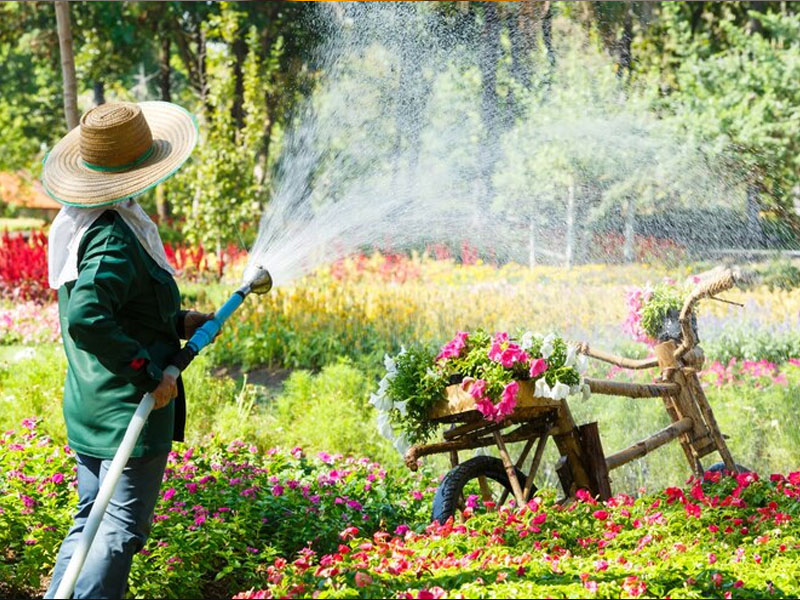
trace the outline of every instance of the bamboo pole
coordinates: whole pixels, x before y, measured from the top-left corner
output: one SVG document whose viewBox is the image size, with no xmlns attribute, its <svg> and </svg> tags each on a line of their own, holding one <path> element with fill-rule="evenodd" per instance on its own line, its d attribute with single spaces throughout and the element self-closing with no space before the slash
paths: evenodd
<svg viewBox="0 0 800 600">
<path fill-rule="evenodd" d="M 593 393 L 634 398 L 641 398 L 660 397 L 677 395 L 681 389 L 677 383 L 645 384 L 612 381 L 603 379 L 584 378 L 584 382 L 588 384 Z"/>
<path fill-rule="evenodd" d="M 637 360 L 620 357 L 604 351 L 591 348 L 587 343 L 583 342 L 579 344 L 579 351 L 585 355 L 623 368 L 634 369 L 643 369 L 652 368 L 658 366 L 658 360 L 654 357 L 645 359 Z"/>
<path fill-rule="evenodd" d="M 493 435 L 499 451 L 500 456 L 504 466 L 514 494 L 518 508 L 524 505 L 524 499 L 520 483 L 516 475 L 516 470 L 508 452 L 505 444 L 500 433 L 495 431 Z"/>
<path fill-rule="evenodd" d="M 666 427 L 649 437 L 634 444 L 627 448 L 607 457 L 606 462 L 609 471 L 647 454 L 653 450 L 669 442 L 692 429 L 693 425 L 692 418 L 685 417 Z"/>
</svg>

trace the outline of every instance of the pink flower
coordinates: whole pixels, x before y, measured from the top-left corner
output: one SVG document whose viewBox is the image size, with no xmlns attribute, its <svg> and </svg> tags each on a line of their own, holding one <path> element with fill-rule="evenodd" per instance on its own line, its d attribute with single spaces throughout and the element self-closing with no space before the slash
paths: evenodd
<svg viewBox="0 0 800 600">
<path fill-rule="evenodd" d="M 608 519 L 608 512 L 604 510 L 597 510 L 593 512 L 593 517 L 596 519 L 604 521 Z"/>
<path fill-rule="evenodd" d="M 369 574 L 359 571 L 355 575 L 355 582 L 357 587 L 364 587 L 373 583 L 373 578 Z"/>
<path fill-rule="evenodd" d="M 715 553 L 709 553 L 708 558 L 708 564 L 713 564 L 717 562 L 717 557 Z"/>
<path fill-rule="evenodd" d="M 188 483 L 187 482 L 186 487 L 189 492 L 189 493 L 195 494 L 197 490 L 197 484 L 193 482 L 192 483 Z"/>
<path fill-rule="evenodd" d="M 282 496 L 284 491 L 284 487 L 279 484 L 275 484 L 272 489 L 272 492 L 273 496 L 277 497 Z"/>
<path fill-rule="evenodd" d="M 64 479 L 64 475 L 61 473 L 56 473 L 51 476 L 50 480 L 55 484 L 59 484 L 63 483 Z"/>
<path fill-rule="evenodd" d="M 541 357 L 531 361 L 530 372 L 530 376 L 533 380 L 538 377 L 548 370 L 548 366 L 547 361 Z"/>
<path fill-rule="evenodd" d="M 450 358 L 456 358 L 460 356 L 462 350 L 466 347 L 466 343 L 469 333 L 461 331 L 460 330 L 452 340 L 443 346 L 439 354 L 435 359 L 437 362 L 441 360 L 446 360 Z"/>
</svg>

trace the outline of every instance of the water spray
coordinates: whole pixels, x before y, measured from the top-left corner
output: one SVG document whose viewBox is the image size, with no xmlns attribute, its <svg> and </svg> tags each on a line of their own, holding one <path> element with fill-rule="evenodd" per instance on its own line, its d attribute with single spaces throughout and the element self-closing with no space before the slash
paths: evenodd
<svg viewBox="0 0 800 600">
<path fill-rule="evenodd" d="M 134 414 L 100 488 L 84 527 L 83 533 L 76 547 L 54 597 L 60 599 L 66 599 L 71 597 L 76 583 L 106 510 L 123 470 L 129 459 L 144 425 L 156 401 L 152 395 L 148 393 L 143 396 Z M 173 358 L 171 364 L 163 372 L 177 378 L 188 366 L 201 350 L 212 342 L 224 323 L 252 292 L 259 295 L 269 292 L 273 285 L 272 275 L 265 268 L 257 266 L 247 272 L 245 282 L 219 309 L 212 318 L 199 327 L 181 350 Z"/>
</svg>

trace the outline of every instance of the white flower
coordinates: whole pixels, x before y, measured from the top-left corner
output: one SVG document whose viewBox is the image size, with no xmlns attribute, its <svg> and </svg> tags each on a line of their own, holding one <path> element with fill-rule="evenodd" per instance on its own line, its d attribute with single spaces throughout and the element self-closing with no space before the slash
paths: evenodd
<svg viewBox="0 0 800 600">
<path fill-rule="evenodd" d="M 588 400 L 591 396 L 591 389 L 589 384 L 588 383 L 584 383 L 581 390 L 582 392 L 582 396 L 583 400 Z"/>
<path fill-rule="evenodd" d="M 531 348 L 533 344 L 533 333 L 527 330 L 522 336 L 520 342 L 520 347 L 524 350 Z"/>
<path fill-rule="evenodd" d="M 568 346 L 564 366 L 571 367 L 575 364 L 577 353 L 577 346 L 570 345 L 572 346 Z"/>
<path fill-rule="evenodd" d="M 556 336 L 551 333 L 546 336 L 543 340 L 541 348 L 541 357 L 546 359 L 550 357 L 554 349 L 553 344 Z"/>
<path fill-rule="evenodd" d="M 569 386 L 561 382 L 556 382 L 552 389 L 552 398 L 558 400 L 566 399 L 570 392 Z"/>
<path fill-rule="evenodd" d="M 402 417 L 406 417 L 407 415 L 407 405 L 409 401 L 410 400 L 404 400 L 406 401 L 399 402 L 395 402 L 394 404 L 394 408 L 398 409 Z"/>
<path fill-rule="evenodd" d="M 380 412 L 377 419 L 377 424 L 379 433 L 384 437 L 390 441 L 393 441 L 395 438 L 394 431 L 391 424 L 389 414 L 388 412 Z"/>
<path fill-rule="evenodd" d="M 369 401 L 372 406 L 379 411 L 389 411 L 392 407 L 392 402 L 387 396 L 372 393 Z"/>
<path fill-rule="evenodd" d="M 536 381 L 535 386 L 534 395 L 538 397 L 548 398 L 551 397 L 551 391 L 544 377 L 542 377 Z"/>
<path fill-rule="evenodd" d="M 377 394 L 382 396 L 386 395 L 390 382 L 390 378 L 389 380 L 388 376 L 382 379 L 379 383 Z"/>
<path fill-rule="evenodd" d="M 384 356 L 384 365 L 388 375 L 393 375 L 397 372 L 395 360 L 386 353 Z"/>
<path fill-rule="evenodd" d="M 394 443 L 395 448 L 401 455 L 405 455 L 409 448 L 410 448 L 410 444 L 405 433 L 401 433 L 396 439 Z"/>
<path fill-rule="evenodd" d="M 579 374 L 585 373 L 588 367 L 588 360 L 587 356 L 583 354 L 579 354 L 576 360 L 576 368 Z"/>
</svg>

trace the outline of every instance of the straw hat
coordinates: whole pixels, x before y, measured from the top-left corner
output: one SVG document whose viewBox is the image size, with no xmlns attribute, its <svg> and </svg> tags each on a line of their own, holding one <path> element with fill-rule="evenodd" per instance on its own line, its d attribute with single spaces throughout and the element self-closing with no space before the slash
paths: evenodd
<svg viewBox="0 0 800 600">
<path fill-rule="evenodd" d="M 42 181 L 48 194 L 60 203 L 73 206 L 94 207 L 115 203 L 141 194 L 173 175 L 189 156 L 197 143 L 198 134 L 196 121 L 192 115 L 180 106 L 166 102 L 152 101 L 139 103 L 108 103 L 92 108 L 81 117 L 80 124 L 59 141 L 45 159 L 43 165 Z"/>
</svg>

